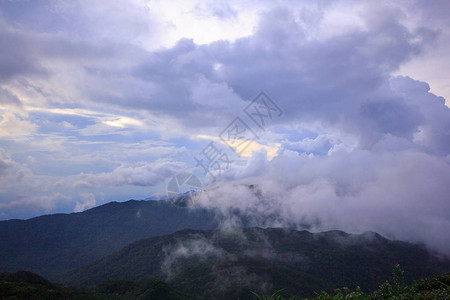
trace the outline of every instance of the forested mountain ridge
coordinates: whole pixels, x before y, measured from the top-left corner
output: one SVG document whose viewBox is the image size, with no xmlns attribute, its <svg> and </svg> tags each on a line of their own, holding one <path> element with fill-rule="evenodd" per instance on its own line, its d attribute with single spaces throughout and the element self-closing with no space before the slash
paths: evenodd
<svg viewBox="0 0 450 300">
<path fill-rule="evenodd" d="M 185 228 L 200 229 L 212 229 L 218 227 L 213 213 L 200 209 L 193 210 L 174 206 L 171 202 L 166 200 L 156 201 L 139 201 L 131 200 L 124 202 L 113 202 L 90 209 L 80 213 L 46 215 L 26 220 L 16 220 L 0 221 L 0 272 L 12 272 L 20 270 L 29 270 L 53 279 L 58 274 L 110 254 L 135 241 L 152 236 L 168 234 Z"/>
<path fill-rule="evenodd" d="M 40 274 L 54 282 L 77 286 L 103 286 L 105 280 L 127 280 L 118 284 L 123 289 L 129 284 L 134 293 L 146 292 L 149 287 L 146 282 L 166 282 L 177 291 L 207 299 L 245 298 L 253 291 L 264 294 L 277 289 L 285 288 L 288 295 L 310 296 L 321 290 L 331 291 L 336 288 L 346 286 L 353 288 L 360 285 L 366 292 L 374 289 L 390 276 L 392 265 L 399 264 L 405 269 L 408 280 L 450 271 L 450 262 L 431 253 L 423 246 L 399 241 L 391 241 L 376 233 L 350 234 L 340 231 L 314 233 L 284 228 L 223 228 L 219 230 L 220 218 L 211 211 L 203 209 L 190 209 L 177 207 L 167 200 L 155 201 L 139 201 L 131 200 L 123 203 L 112 202 L 80 213 L 47 215 L 27 220 L 0 221 L 0 272 L 30 271 Z M 244 216 L 236 216 L 241 218 L 244 226 L 249 225 Z M 155 284 L 166 291 L 165 285 Z"/>
<path fill-rule="evenodd" d="M 106 280 L 120 280 L 145 281 L 155 279 L 161 279 L 191 295 L 200 295 L 208 299 L 230 299 L 241 298 L 253 291 L 263 294 L 278 289 L 285 288 L 288 294 L 295 295 L 312 296 L 316 291 L 325 290 L 329 291 L 342 286 L 353 288 L 359 286 L 367 291 L 374 290 L 388 278 L 394 265 L 399 264 L 404 268 L 408 281 L 431 275 L 450 271 L 450 261 L 441 259 L 431 254 L 422 246 L 404 242 L 389 240 L 373 232 L 361 234 L 350 234 L 340 231 L 333 231 L 318 233 L 279 228 L 233 228 L 235 229 L 202 231 L 194 230 L 184 230 L 169 235 L 140 240 L 109 256 L 65 274 L 61 278 L 61 282 L 71 285 L 92 286 L 99 284 Z"/>
</svg>

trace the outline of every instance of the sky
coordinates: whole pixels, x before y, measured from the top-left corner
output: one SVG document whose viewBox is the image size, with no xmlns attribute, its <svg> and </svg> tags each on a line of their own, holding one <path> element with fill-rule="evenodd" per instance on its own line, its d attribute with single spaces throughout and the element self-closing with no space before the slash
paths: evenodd
<svg viewBox="0 0 450 300">
<path fill-rule="evenodd" d="M 342 229 L 351 232 L 376 231 L 392 238 L 425 243 L 434 249 L 450 252 L 450 50 L 450 3 L 446 1 L 236 1 L 146 1 L 142 0 L 94 1 L 9 0 L 0 2 L 0 219 L 29 218 L 43 214 L 79 212 L 108 202 L 135 199 L 158 199 L 168 195 L 168 182 L 178 174 L 194 174 L 206 191 L 196 205 L 217 209 L 233 222 L 232 212 L 237 210 L 254 217 L 255 225 L 276 226 L 310 224 L 314 230 Z M 247 185 L 257 186 L 259 197 Z"/>
</svg>

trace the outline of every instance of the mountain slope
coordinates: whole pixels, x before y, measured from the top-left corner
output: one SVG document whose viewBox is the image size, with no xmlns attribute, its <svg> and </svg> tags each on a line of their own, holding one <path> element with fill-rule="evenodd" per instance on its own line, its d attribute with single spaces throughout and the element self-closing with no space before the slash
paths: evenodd
<svg viewBox="0 0 450 300">
<path fill-rule="evenodd" d="M 57 274 L 82 265 L 112 253 L 137 240 L 157 235 L 168 234 L 185 228 L 200 229 L 211 229 L 217 226 L 214 215 L 206 210 L 191 210 L 174 206 L 168 201 L 139 201 L 131 200 L 123 203 L 112 202 L 80 213 L 47 215 L 26 220 L 16 220 L 0 221 L 0 272 L 11 272 L 23 269 L 32 271 L 51 279 L 55 278 Z"/>
<path fill-rule="evenodd" d="M 38 275 L 31 272 L 24 271 L 20 271 L 15 273 L 4 273 L 0 274 L 0 299 L 74 299 L 111 300 L 135 299 L 172 300 L 193 300 L 193 298 L 159 280 L 144 282 L 116 281 L 109 281 L 93 289 L 88 289 L 76 287 L 67 287 L 53 283 Z"/>
<path fill-rule="evenodd" d="M 375 233 L 369 233 L 354 235 L 338 231 L 315 233 L 287 229 L 259 228 L 250 228 L 231 231 L 203 231 L 185 230 L 165 236 L 150 238 L 136 242 L 109 256 L 64 275 L 60 280 L 66 284 L 90 286 L 109 279 L 146 280 L 154 278 L 162 278 L 182 290 L 194 295 L 202 295 L 207 299 L 243 298 L 252 291 L 263 293 L 286 287 L 286 293 L 307 296 L 323 289 L 330 290 L 342 286 L 354 287 L 358 285 L 367 290 L 373 290 L 382 282 L 390 277 L 392 266 L 399 263 L 411 280 L 425 276 L 450 270 L 450 261 L 442 261 L 431 255 L 421 246 L 403 242 L 388 240 Z"/>
</svg>

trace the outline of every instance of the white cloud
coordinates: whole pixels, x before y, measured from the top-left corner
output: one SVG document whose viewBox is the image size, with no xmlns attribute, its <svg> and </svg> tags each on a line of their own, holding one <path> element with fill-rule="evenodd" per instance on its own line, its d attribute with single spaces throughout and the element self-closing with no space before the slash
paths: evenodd
<svg viewBox="0 0 450 300">
<path fill-rule="evenodd" d="M 54 192 L 47 195 L 34 195 L 30 194 L 25 196 L 21 196 L 17 197 L 12 201 L 4 203 L 0 203 L 0 209 L 5 210 L 5 209 L 12 210 L 20 211 L 29 210 L 37 210 L 39 211 L 43 209 L 44 211 L 49 212 L 53 210 L 56 206 L 62 202 L 67 202 L 71 200 L 71 197 L 58 192 Z"/>
<path fill-rule="evenodd" d="M 80 194 L 81 198 L 81 202 L 79 201 L 76 202 L 76 205 L 74 209 L 74 212 L 81 212 L 87 209 L 94 207 L 96 204 L 96 200 L 94 194 L 90 193 L 84 193 Z"/>
<path fill-rule="evenodd" d="M 158 184 L 169 178 L 177 173 L 183 171 L 186 166 L 184 163 L 164 160 L 158 160 L 152 163 L 141 163 L 134 166 L 130 166 L 122 165 L 116 168 L 111 172 L 107 173 L 91 174 L 82 174 L 75 176 L 73 186 L 75 188 L 88 188 L 96 186 L 119 186 L 123 185 L 140 186 L 153 186 Z"/>
<path fill-rule="evenodd" d="M 201 195 L 198 205 L 218 210 L 226 219 L 235 219 L 236 211 L 248 218 L 253 226 L 297 226 L 301 228 L 306 226 L 317 231 L 337 229 L 353 232 L 376 231 L 390 238 L 424 243 L 434 249 L 448 254 L 450 247 L 449 231 L 450 209 L 447 199 L 450 192 L 450 166 L 444 159 L 416 151 L 401 151 L 376 153 L 364 150 L 356 150 L 350 153 L 343 152 L 327 156 L 309 156 L 292 152 L 286 152 L 269 162 L 262 159 L 253 161 L 253 169 L 264 169 L 254 173 L 250 173 L 243 177 L 238 173 L 233 177 L 238 180 L 218 183 L 212 188 Z M 249 183 L 255 187 L 249 188 Z M 230 177 L 222 179 L 234 179 Z"/>
<path fill-rule="evenodd" d="M 38 126 L 30 122 L 21 118 L 17 115 L 11 112 L 6 111 L 1 114 L 0 129 L 0 136 L 6 138 L 4 137 L 11 138 L 22 138 L 35 132 Z"/>
</svg>

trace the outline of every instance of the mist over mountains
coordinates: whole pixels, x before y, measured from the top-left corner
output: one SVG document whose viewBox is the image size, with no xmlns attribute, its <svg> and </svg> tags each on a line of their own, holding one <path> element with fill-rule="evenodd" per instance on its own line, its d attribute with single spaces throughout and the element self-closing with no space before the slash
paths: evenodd
<svg viewBox="0 0 450 300">
<path fill-rule="evenodd" d="M 339 231 L 332 231 L 314 234 L 306 231 L 299 231 L 283 228 L 229 228 L 225 230 L 204 231 L 184 230 L 168 235 L 146 239 L 136 242 L 111 255 L 62 275 L 61 280 L 65 284 L 88 286 L 96 285 L 108 280 L 121 280 L 143 281 L 155 278 L 162 278 L 172 285 L 190 294 L 203 296 L 207 299 L 234 299 L 247 296 L 253 291 L 266 294 L 273 290 L 285 287 L 287 294 L 294 295 L 312 296 L 314 292 L 323 289 L 330 291 L 341 286 L 346 286 L 353 289 L 359 286 L 366 291 L 372 291 L 388 277 L 394 264 L 400 264 L 407 274 L 407 281 L 447 271 L 450 267 L 450 260 L 442 260 L 430 254 L 424 247 L 408 243 L 388 240 L 371 231 L 360 235 L 352 235 Z"/>
<path fill-rule="evenodd" d="M 0 272 L 31 271 L 57 282 L 77 286 L 96 286 L 108 280 L 125 280 L 136 282 L 160 279 L 189 294 L 220 299 L 247 295 L 252 291 L 267 293 L 276 288 L 285 288 L 292 294 L 311 295 L 320 289 L 331 290 L 340 286 L 361 287 L 368 291 L 373 290 L 389 276 L 393 265 L 400 264 L 407 273 L 409 280 L 450 271 L 450 260 L 430 251 L 423 245 L 389 240 L 376 233 L 350 234 L 340 231 L 331 231 L 314 233 L 286 228 L 257 228 L 254 224 L 263 221 L 236 209 L 233 217 L 212 209 L 200 208 L 196 206 L 185 208 L 174 205 L 170 200 L 148 201 L 131 200 L 123 203 L 112 202 L 80 213 L 47 215 L 27 220 L 0 221 Z M 254 195 L 261 196 L 257 185 L 241 186 Z M 277 215 L 266 215 L 265 224 L 274 224 L 279 220 Z M 313 229 L 317 225 L 304 223 Z M 292 224 L 295 229 L 300 224 Z"/>
</svg>

